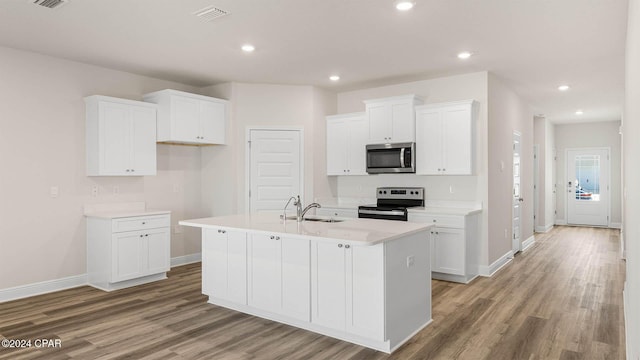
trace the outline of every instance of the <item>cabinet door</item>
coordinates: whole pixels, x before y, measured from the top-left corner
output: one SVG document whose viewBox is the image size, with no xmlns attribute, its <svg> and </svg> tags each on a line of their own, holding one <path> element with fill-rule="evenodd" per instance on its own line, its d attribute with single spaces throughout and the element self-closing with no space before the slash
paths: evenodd
<svg viewBox="0 0 640 360">
<path fill-rule="evenodd" d="M 333 120 L 327 119 L 327 142 L 326 146 L 327 156 L 327 175 L 347 175 L 348 161 L 346 154 L 348 149 L 348 123 L 344 120 Z"/>
<path fill-rule="evenodd" d="M 460 229 L 436 228 L 432 230 L 433 249 L 432 250 L 432 271 L 457 275 L 465 275 L 465 244 L 464 231 Z"/>
<path fill-rule="evenodd" d="M 115 282 L 127 280 L 142 276 L 144 272 L 143 255 L 143 241 L 145 232 L 141 231 L 133 231 L 131 232 L 120 233 L 112 235 L 112 267 L 111 282 Z"/>
<path fill-rule="evenodd" d="M 390 107 L 386 104 L 368 104 L 366 111 L 369 124 L 369 135 L 368 142 L 369 144 L 384 143 L 391 141 L 391 120 Z"/>
<path fill-rule="evenodd" d="M 383 244 L 372 246 L 362 246 L 350 247 L 346 253 L 346 290 L 346 331 L 364 337 L 381 341 L 385 341 L 384 322 L 384 249 Z"/>
<path fill-rule="evenodd" d="M 345 251 L 343 247 L 338 247 L 338 244 L 329 242 L 320 242 L 312 241 L 311 258 L 311 276 L 312 295 L 311 304 L 312 312 L 311 321 L 316 324 L 339 330 L 344 331 L 345 327 L 346 305 Z"/>
<path fill-rule="evenodd" d="M 203 229 L 202 244 L 202 288 L 203 294 L 231 301 L 242 304 L 246 304 L 246 233 L 238 231 L 230 231 L 222 229 Z"/>
<path fill-rule="evenodd" d="M 368 138 L 369 126 L 366 117 L 353 117 L 355 118 L 349 119 L 347 147 L 347 152 L 346 150 L 348 175 L 367 175 L 366 168 L 366 146 Z M 345 159 L 345 152 L 340 156 Z"/>
<path fill-rule="evenodd" d="M 406 102 L 391 103 L 391 142 L 415 142 L 415 121 L 413 103 L 404 101 Z"/>
<path fill-rule="evenodd" d="M 249 247 L 248 252 L 249 262 L 248 285 L 248 304 L 257 308 L 273 312 L 280 312 L 282 296 L 282 284 L 281 279 L 282 269 L 281 246 L 281 240 L 272 235 L 256 234 L 249 234 Z"/>
<path fill-rule="evenodd" d="M 162 228 L 146 231 L 144 239 L 145 243 L 145 255 L 143 259 L 146 264 L 144 272 L 148 275 L 165 272 L 170 270 L 170 228 Z"/>
<path fill-rule="evenodd" d="M 225 120 L 226 106 L 224 103 L 220 103 L 208 101 L 200 101 L 200 135 L 201 137 L 200 142 L 211 144 L 225 144 Z"/>
<path fill-rule="evenodd" d="M 200 142 L 200 100 L 173 95 L 171 97 L 171 128 L 172 138 L 177 141 L 194 142 Z"/>
<path fill-rule="evenodd" d="M 281 311 L 283 315 L 289 316 L 304 321 L 310 321 L 310 240 L 281 238 L 281 245 L 282 267 L 282 307 Z"/>
<path fill-rule="evenodd" d="M 472 137 L 471 106 L 457 106 L 443 109 L 442 114 L 443 164 L 443 173 L 450 175 L 472 175 L 472 158 L 475 154 L 472 153 L 472 145 L 473 141 Z"/>
<path fill-rule="evenodd" d="M 156 175 L 156 110 L 148 108 L 134 106 L 131 108 L 132 134 L 131 138 L 132 142 L 131 161 L 131 175 Z"/>
<path fill-rule="evenodd" d="M 98 127 L 99 139 L 98 149 L 100 158 L 99 163 L 99 168 L 100 175 L 130 175 L 129 171 L 131 168 L 130 157 L 132 152 L 131 129 L 131 120 L 130 105 L 121 104 L 102 101 L 99 104 L 99 123 Z"/>
<path fill-rule="evenodd" d="M 442 133 L 440 115 L 439 109 L 430 109 L 417 112 L 416 117 L 416 173 L 420 175 L 442 175 Z"/>
</svg>

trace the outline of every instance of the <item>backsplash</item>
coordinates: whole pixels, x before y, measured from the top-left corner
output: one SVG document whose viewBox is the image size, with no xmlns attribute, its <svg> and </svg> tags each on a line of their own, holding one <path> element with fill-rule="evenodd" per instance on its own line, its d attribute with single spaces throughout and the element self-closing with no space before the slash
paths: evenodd
<svg viewBox="0 0 640 360">
<path fill-rule="evenodd" d="M 445 200 L 468 201 L 483 201 L 477 198 L 478 176 L 425 176 L 410 174 L 381 174 L 379 175 L 357 176 L 337 176 L 337 193 L 335 196 L 341 198 L 368 198 L 375 197 L 375 192 L 377 187 L 389 186 L 404 187 L 425 187 L 425 200 Z"/>
</svg>

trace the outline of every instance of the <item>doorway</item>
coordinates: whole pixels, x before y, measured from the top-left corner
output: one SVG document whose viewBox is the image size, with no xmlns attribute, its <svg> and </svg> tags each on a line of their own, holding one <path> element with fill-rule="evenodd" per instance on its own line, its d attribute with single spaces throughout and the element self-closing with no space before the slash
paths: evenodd
<svg viewBox="0 0 640 360">
<path fill-rule="evenodd" d="M 513 133 L 513 174 L 512 219 L 512 250 L 514 254 L 521 250 L 521 204 L 524 200 L 521 196 L 521 134 L 515 130 Z"/>
<path fill-rule="evenodd" d="M 252 213 L 282 211 L 285 204 L 291 196 L 303 195 L 303 145 L 301 129 L 249 129 L 247 136 L 247 167 L 246 172 L 248 193 L 247 198 L 247 210 Z"/>
<path fill-rule="evenodd" d="M 589 149 L 567 149 L 567 181 L 566 185 L 567 197 L 567 223 L 571 225 L 609 226 L 609 204 L 610 200 L 609 183 L 610 165 L 609 148 L 591 148 Z"/>
</svg>

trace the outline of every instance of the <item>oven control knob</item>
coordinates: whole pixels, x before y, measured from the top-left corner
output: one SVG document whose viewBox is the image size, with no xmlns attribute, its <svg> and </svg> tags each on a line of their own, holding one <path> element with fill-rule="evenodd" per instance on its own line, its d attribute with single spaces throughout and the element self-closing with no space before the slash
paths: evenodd
<svg viewBox="0 0 640 360">
<path fill-rule="evenodd" d="M 385 191 L 382 193 L 387 194 L 387 191 Z"/>
<path fill-rule="evenodd" d="M 379 194 L 382 194 L 382 191 L 379 191 Z"/>
</svg>

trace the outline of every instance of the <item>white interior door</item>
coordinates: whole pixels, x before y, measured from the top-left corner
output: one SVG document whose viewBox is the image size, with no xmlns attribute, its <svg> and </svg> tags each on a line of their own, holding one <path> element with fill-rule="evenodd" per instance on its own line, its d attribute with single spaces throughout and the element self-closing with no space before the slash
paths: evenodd
<svg viewBox="0 0 640 360">
<path fill-rule="evenodd" d="M 521 204 L 523 201 L 521 194 L 521 135 L 517 132 L 513 132 L 513 177 L 512 220 L 512 247 L 513 253 L 520 251 L 521 237 Z"/>
<path fill-rule="evenodd" d="M 282 211 L 287 201 L 291 196 L 302 195 L 302 161 L 301 130 L 250 130 L 249 139 L 249 208 L 250 212 Z"/>
<path fill-rule="evenodd" d="M 566 186 L 567 196 L 567 224 L 578 225 L 608 226 L 609 218 L 609 149 L 567 149 L 567 182 Z"/>
</svg>

